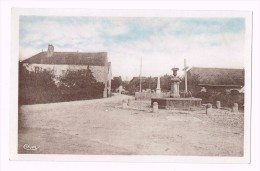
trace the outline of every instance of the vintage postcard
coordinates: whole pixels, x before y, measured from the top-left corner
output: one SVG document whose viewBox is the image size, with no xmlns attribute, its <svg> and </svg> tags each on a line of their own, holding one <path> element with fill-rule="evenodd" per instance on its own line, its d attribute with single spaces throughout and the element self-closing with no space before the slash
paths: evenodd
<svg viewBox="0 0 260 171">
<path fill-rule="evenodd" d="M 77 9 L 12 9 L 12 84 L 15 88 L 12 93 L 13 102 L 11 111 L 10 130 L 11 143 L 10 160 L 44 160 L 67 161 L 106 161 L 214 163 L 250 163 L 251 76 L 252 13 L 248 11 L 182 11 L 160 10 L 99 10 Z"/>
</svg>

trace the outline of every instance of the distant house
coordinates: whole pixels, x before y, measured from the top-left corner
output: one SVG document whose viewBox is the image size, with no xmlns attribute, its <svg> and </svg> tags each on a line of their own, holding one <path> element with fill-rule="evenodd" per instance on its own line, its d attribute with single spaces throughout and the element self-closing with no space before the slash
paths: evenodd
<svg viewBox="0 0 260 171">
<path fill-rule="evenodd" d="M 122 94 L 125 94 L 125 90 L 121 84 L 119 87 L 115 89 L 115 92 Z"/>
<path fill-rule="evenodd" d="M 21 62 L 25 66 L 27 70 L 37 72 L 43 70 L 53 70 L 55 73 L 55 77 L 64 74 L 68 70 L 83 70 L 88 68 L 92 71 L 93 75 L 98 82 L 104 83 L 105 87 L 103 93 L 103 97 L 107 97 L 111 92 L 111 78 L 112 80 L 111 64 L 108 60 L 106 52 L 89 53 L 75 52 L 54 52 L 54 45 L 48 45 L 48 51 L 44 51 L 37 54 Z"/>
<path fill-rule="evenodd" d="M 197 85 L 201 87 L 201 91 L 216 90 L 224 90 L 228 92 L 234 91 L 243 92 L 244 84 L 244 69 L 237 69 L 217 68 L 205 68 L 193 67 L 187 72 L 188 82 L 192 80 L 188 80 L 192 78 L 196 78 L 197 80 Z"/>
</svg>

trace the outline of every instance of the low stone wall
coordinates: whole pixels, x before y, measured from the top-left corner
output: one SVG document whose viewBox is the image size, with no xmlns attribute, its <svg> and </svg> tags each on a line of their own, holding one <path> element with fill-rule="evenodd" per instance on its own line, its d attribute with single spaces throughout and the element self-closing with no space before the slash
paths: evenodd
<svg viewBox="0 0 260 171">
<path fill-rule="evenodd" d="M 143 93 L 138 92 L 135 92 L 135 100 L 146 100 L 148 101 L 152 99 L 153 98 L 166 98 L 170 97 L 170 92 L 163 92 L 160 94 L 152 93 L 148 93 L 142 92 Z"/>
<path fill-rule="evenodd" d="M 159 109 L 178 109 L 176 108 L 183 109 L 193 107 L 200 107 L 201 105 L 201 99 L 199 98 L 152 98 L 151 101 L 151 105 L 155 102 L 159 103 L 158 104 Z"/>
</svg>

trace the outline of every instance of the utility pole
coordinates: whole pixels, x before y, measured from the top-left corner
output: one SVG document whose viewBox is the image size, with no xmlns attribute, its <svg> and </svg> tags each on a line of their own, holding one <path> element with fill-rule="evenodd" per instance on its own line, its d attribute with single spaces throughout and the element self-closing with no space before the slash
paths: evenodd
<svg viewBox="0 0 260 171">
<path fill-rule="evenodd" d="M 141 94 L 142 90 L 141 86 L 142 82 L 142 77 L 141 79 L 142 75 L 142 57 L 141 57 L 140 70 L 140 74 L 139 78 L 140 80 L 140 90 L 139 90 Z"/>
</svg>

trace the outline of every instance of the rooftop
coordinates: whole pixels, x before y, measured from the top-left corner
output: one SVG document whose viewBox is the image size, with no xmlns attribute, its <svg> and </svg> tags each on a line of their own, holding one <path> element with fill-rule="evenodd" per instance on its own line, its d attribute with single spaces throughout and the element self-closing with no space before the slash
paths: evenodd
<svg viewBox="0 0 260 171">
<path fill-rule="evenodd" d="M 195 75 L 198 77 L 199 83 L 199 84 L 217 86 L 215 85 L 223 86 L 227 85 L 228 86 L 243 86 L 244 84 L 244 69 L 237 69 L 217 68 L 205 68 L 193 67 L 188 71 L 189 75 Z"/>
<path fill-rule="evenodd" d="M 41 52 L 21 62 L 24 62 L 22 63 L 39 64 L 68 65 L 86 65 L 103 66 L 107 64 L 107 53 L 105 52 L 81 53 L 83 52 L 53 52 L 52 56 L 50 57 L 46 57 L 48 56 L 48 52 L 44 51 L 46 52 Z"/>
</svg>

